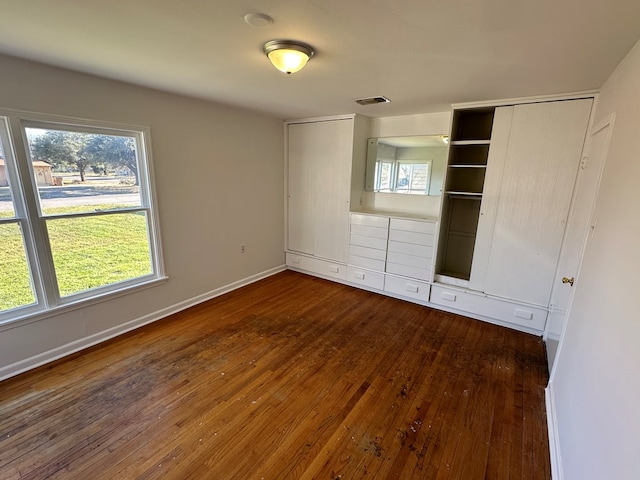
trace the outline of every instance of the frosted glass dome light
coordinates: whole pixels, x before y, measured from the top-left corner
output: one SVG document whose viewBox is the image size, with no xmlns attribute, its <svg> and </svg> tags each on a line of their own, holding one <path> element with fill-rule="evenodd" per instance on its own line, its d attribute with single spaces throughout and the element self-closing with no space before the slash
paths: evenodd
<svg viewBox="0 0 640 480">
<path fill-rule="evenodd" d="M 265 53 L 276 68 L 281 71 L 288 74 L 294 73 L 302 69 L 307 63 L 309 59 L 315 55 L 315 50 L 310 46 L 301 42 L 286 40 L 273 40 L 266 43 L 263 48 Z"/>
</svg>

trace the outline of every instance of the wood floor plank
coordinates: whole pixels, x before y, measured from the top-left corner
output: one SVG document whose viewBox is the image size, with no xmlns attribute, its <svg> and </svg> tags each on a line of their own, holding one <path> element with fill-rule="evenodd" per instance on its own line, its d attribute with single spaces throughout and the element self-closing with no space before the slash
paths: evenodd
<svg viewBox="0 0 640 480">
<path fill-rule="evenodd" d="M 0 478 L 13 480 L 72 479 L 328 479 L 551 479 L 544 400 L 547 372 L 544 345 L 537 337 L 312 277 L 286 271 L 204 303 L 120 337 L 0 383 Z"/>
</svg>

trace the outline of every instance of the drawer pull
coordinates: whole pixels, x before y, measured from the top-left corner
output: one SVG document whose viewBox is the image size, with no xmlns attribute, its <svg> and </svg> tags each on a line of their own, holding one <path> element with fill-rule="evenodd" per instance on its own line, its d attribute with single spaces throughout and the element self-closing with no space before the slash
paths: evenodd
<svg viewBox="0 0 640 480">
<path fill-rule="evenodd" d="M 354 272 L 354 278 L 364 280 L 365 278 L 365 274 L 362 272 Z"/>
<path fill-rule="evenodd" d="M 442 292 L 441 295 L 442 299 L 445 300 L 453 302 L 457 301 L 456 300 L 456 295 L 450 292 Z"/>
<path fill-rule="evenodd" d="M 339 273 L 339 267 L 337 266 L 332 266 L 334 265 L 330 266 L 329 267 L 329 272 L 334 273 Z"/>
<path fill-rule="evenodd" d="M 531 320 L 533 317 L 533 313 L 529 311 L 520 309 L 516 309 L 514 313 L 515 317 L 527 320 Z"/>
<path fill-rule="evenodd" d="M 406 291 L 414 293 L 418 293 L 419 289 L 420 288 L 416 285 L 410 284 L 406 284 Z"/>
</svg>

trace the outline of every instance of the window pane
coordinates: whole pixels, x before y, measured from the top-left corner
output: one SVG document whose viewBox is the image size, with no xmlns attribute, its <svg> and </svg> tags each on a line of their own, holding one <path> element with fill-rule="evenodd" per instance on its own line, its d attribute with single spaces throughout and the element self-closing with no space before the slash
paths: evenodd
<svg viewBox="0 0 640 480">
<path fill-rule="evenodd" d="M 37 184 L 43 214 L 49 215 L 70 212 L 89 212 L 100 210 L 141 206 L 136 143 L 133 137 L 66 131 L 27 127 L 25 130 L 32 162 L 33 174 Z"/>
<path fill-rule="evenodd" d="M 411 164 L 405 164 L 399 163 L 396 183 L 396 192 L 401 193 L 408 193 L 409 189 L 410 182 L 411 176 Z"/>
<path fill-rule="evenodd" d="M 428 174 L 429 164 L 413 163 L 398 163 L 398 177 L 396 190 L 398 193 L 427 194 Z"/>
<path fill-rule="evenodd" d="M 0 224 L 0 312 L 11 309 L 35 303 L 36 300 L 29 270 L 22 232 L 19 223 L 10 223 L 8 224 Z"/>
<path fill-rule="evenodd" d="M 413 165 L 412 172 L 410 187 L 412 191 L 419 191 L 426 192 L 428 175 L 428 164 L 417 164 Z"/>
<path fill-rule="evenodd" d="M 391 191 L 391 182 L 392 162 L 376 162 L 375 170 L 375 176 L 377 184 L 376 191 L 387 192 Z"/>
<path fill-rule="evenodd" d="M 59 290 L 62 297 L 99 287 L 116 283 L 151 274 L 152 270 L 148 239 L 147 220 L 145 212 L 100 215 L 71 218 L 60 218 L 47 221 L 47 226 Z"/>
<path fill-rule="evenodd" d="M 0 218 L 11 218 L 15 217 L 14 205 L 10 188 L 8 169 L 10 167 L 7 165 L 1 138 L 0 140 Z"/>
</svg>

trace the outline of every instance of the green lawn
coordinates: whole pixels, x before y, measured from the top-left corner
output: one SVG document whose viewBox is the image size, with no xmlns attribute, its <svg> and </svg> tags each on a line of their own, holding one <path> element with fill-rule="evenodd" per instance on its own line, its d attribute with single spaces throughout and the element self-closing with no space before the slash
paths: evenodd
<svg viewBox="0 0 640 480">
<path fill-rule="evenodd" d="M 148 247 L 146 220 L 143 213 L 121 213 L 91 217 L 71 218 L 48 220 L 47 225 L 60 293 L 64 296 L 142 276 L 151 273 L 150 253 Z M 0 225 L 0 311 L 13 308 L 31 303 L 35 300 L 32 289 L 23 247 L 21 234 L 16 224 Z M 87 207 L 68 207 L 48 210 L 48 214 L 86 211 Z M 93 208 L 107 210 L 111 205 L 101 205 Z"/>
</svg>

